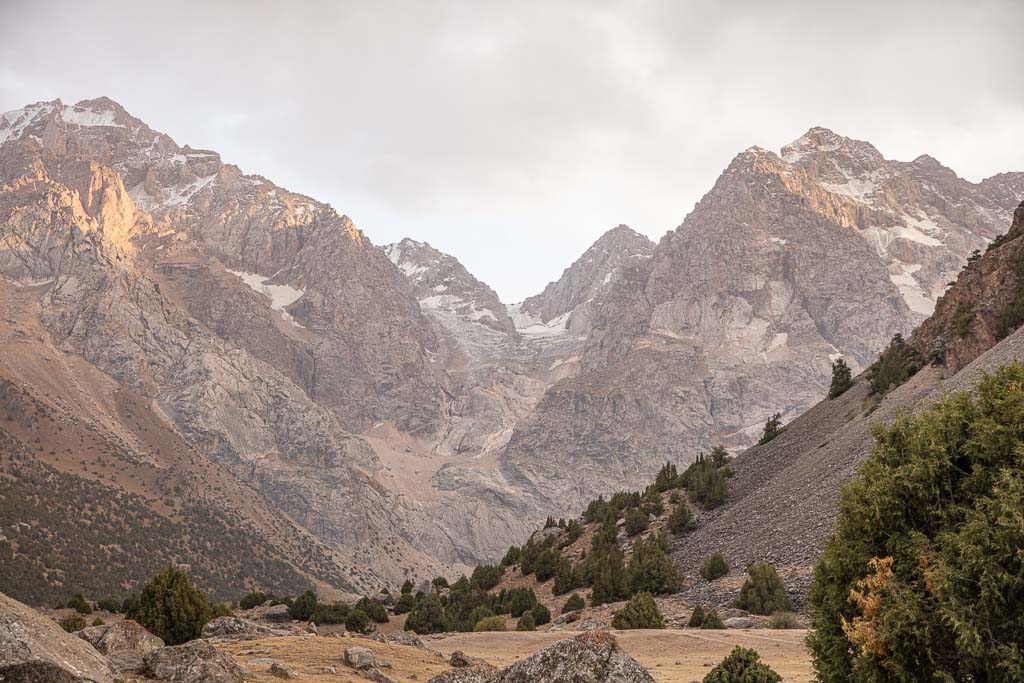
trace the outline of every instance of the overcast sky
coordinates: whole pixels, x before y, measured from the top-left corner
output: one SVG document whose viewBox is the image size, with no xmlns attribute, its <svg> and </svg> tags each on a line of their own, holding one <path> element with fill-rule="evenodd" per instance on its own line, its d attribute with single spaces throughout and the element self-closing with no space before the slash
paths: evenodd
<svg viewBox="0 0 1024 683">
<path fill-rule="evenodd" d="M 0 0 L 0 112 L 59 97 L 68 103 L 105 94 L 180 143 L 219 151 L 225 161 L 326 202 L 350 216 L 379 245 L 410 235 L 453 254 L 509 302 L 539 291 L 605 230 L 623 222 L 656 240 L 679 224 L 734 156 L 754 143 L 776 150 L 817 124 L 873 143 L 889 158 L 908 160 L 927 152 L 972 181 L 1006 170 L 1024 170 L 1024 60 L 1019 49 L 1024 7 L 1022 0 L 783 2 L 752 1 L 508 2 L 328 2 L 192 2 Z"/>
</svg>

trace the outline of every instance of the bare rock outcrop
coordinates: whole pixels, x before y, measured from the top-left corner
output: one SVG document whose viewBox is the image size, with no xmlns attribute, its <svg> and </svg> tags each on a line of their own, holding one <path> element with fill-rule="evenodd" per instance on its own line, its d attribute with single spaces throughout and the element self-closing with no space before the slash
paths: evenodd
<svg viewBox="0 0 1024 683">
<path fill-rule="evenodd" d="M 74 634 L 90 643 L 98 651 L 107 657 L 113 667 L 122 672 L 139 671 L 144 668 L 144 656 L 165 646 L 163 640 L 148 631 L 135 621 L 127 619 L 113 624 L 85 628 Z"/>
<path fill-rule="evenodd" d="M 590 683 L 653 683 L 654 679 L 643 666 L 620 648 L 614 636 L 605 631 L 595 631 L 558 642 L 502 670 L 493 670 L 478 664 L 469 667 L 452 669 L 432 679 L 427 683 L 533 683 L 537 681 L 548 683 L 577 683 L 583 681 Z"/>
<path fill-rule="evenodd" d="M 55 621 L 0 593 L 0 679 L 6 683 L 113 683 L 122 679 L 106 659 L 87 641 L 65 632 Z"/>
<path fill-rule="evenodd" d="M 149 677 L 169 683 L 241 683 L 245 680 L 242 672 L 229 655 L 219 651 L 206 641 L 199 640 L 172 647 L 166 647 L 152 652 L 144 657 L 145 674 Z"/>
</svg>

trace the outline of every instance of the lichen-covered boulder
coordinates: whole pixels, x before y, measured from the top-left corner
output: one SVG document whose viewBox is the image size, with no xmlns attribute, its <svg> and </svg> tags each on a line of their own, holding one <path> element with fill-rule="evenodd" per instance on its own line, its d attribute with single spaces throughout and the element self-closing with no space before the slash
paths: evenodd
<svg viewBox="0 0 1024 683">
<path fill-rule="evenodd" d="M 145 655 L 164 646 L 163 640 L 151 633 L 132 619 L 111 624 L 86 628 L 74 633 L 80 638 L 91 644 L 98 651 L 106 656 L 114 668 L 122 672 L 137 672 L 143 668 L 143 659 Z"/>
<path fill-rule="evenodd" d="M 145 672 L 149 677 L 172 683 L 243 683 L 243 673 L 228 655 L 218 651 L 209 642 L 197 640 L 179 646 L 167 647 L 151 652 L 144 657 Z"/>
</svg>

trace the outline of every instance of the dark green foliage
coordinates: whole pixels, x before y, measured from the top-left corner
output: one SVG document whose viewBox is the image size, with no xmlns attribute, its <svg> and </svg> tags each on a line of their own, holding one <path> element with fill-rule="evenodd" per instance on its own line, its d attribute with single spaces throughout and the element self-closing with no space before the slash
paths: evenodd
<svg viewBox="0 0 1024 683">
<path fill-rule="evenodd" d="M 93 610 L 88 601 L 80 594 L 76 594 L 65 604 L 69 608 L 75 609 L 78 613 L 84 615 L 91 614 Z"/>
<path fill-rule="evenodd" d="M 536 626 L 539 626 L 547 624 L 551 621 L 551 614 L 547 607 L 540 603 L 538 603 L 532 608 L 531 612 Z"/>
<path fill-rule="evenodd" d="M 538 582 L 544 582 L 551 578 L 555 573 L 560 555 L 557 551 L 549 548 L 542 551 L 537 557 L 533 565 L 533 570 L 536 576 Z"/>
<path fill-rule="evenodd" d="M 740 594 L 735 603 L 735 607 L 760 615 L 766 615 L 781 611 L 792 611 L 794 607 L 774 566 L 767 564 L 754 564 L 747 568 L 748 576 L 742 587 Z"/>
<path fill-rule="evenodd" d="M 675 535 L 680 535 L 690 531 L 696 528 L 696 522 L 691 511 L 689 506 L 685 501 L 681 501 L 676 506 L 668 519 L 668 528 L 671 533 Z"/>
<path fill-rule="evenodd" d="M 716 468 L 724 468 L 731 459 L 727 450 L 725 447 L 719 444 L 714 447 L 708 457 L 708 458 Z"/>
<path fill-rule="evenodd" d="M 564 549 L 579 539 L 582 534 L 583 528 L 576 520 L 570 520 L 565 527 L 565 536 L 560 542 L 559 547 Z"/>
<path fill-rule="evenodd" d="M 527 612 L 518 619 L 516 626 L 516 631 L 534 631 L 536 627 L 534 617 L 532 612 Z"/>
<path fill-rule="evenodd" d="M 238 603 L 239 609 L 244 610 L 252 609 L 254 607 L 259 606 L 272 599 L 274 597 L 262 592 L 250 592 L 241 598 Z"/>
<path fill-rule="evenodd" d="M 682 475 L 683 484 L 693 499 L 706 509 L 712 509 L 724 503 L 726 498 L 726 472 L 724 468 L 716 466 L 712 459 L 700 454 L 694 462 L 689 465 Z"/>
<path fill-rule="evenodd" d="M 584 599 L 577 593 L 573 593 L 567 600 L 562 607 L 561 612 L 563 614 L 584 609 L 585 605 Z"/>
<path fill-rule="evenodd" d="M 145 584 L 140 594 L 138 602 L 126 616 L 138 622 L 153 634 L 163 639 L 167 645 L 178 645 L 199 637 L 203 627 L 210 619 L 212 614 L 206 595 L 192 585 L 189 574 L 169 564 L 165 569 Z"/>
<path fill-rule="evenodd" d="M 753 650 L 737 646 L 725 659 L 705 676 L 704 683 L 775 683 L 782 681 L 782 677 L 766 664 L 760 661 L 760 654 Z"/>
<path fill-rule="evenodd" d="M 594 537 L 591 553 L 587 560 L 592 584 L 591 602 L 593 606 L 614 602 L 629 597 L 622 552 L 615 541 L 615 527 L 613 522 L 605 524 Z"/>
<path fill-rule="evenodd" d="M 509 589 L 505 595 L 504 607 L 511 616 L 518 617 L 530 610 L 537 604 L 537 598 L 532 588 L 520 587 Z"/>
<path fill-rule="evenodd" d="M 510 546 L 501 562 L 501 566 L 511 566 L 520 562 L 521 554 L 521 549 L 516 546 Z"/>
<path fill-rule="evenodd" d="M 364 597 L 359 600 L 352 609 L 364 612 L 372 621 L 379 623 L 386 623 L 389 621 L 387 612 L 383 604 L 374 598 Z"/>
<path fill-rule="evenodd" d="M 341 624 L 345 623 L 351 612 L 350 608 L 346 605 L 342 603 L 319 603 L 316 609 L 309 620 L 319 625 L 330 624 Z"/>
<path fill-rule="evenodd" d="M 703 563 L 699 574 L 707 581 L 713 581 L 729 573 L 729 567 L 724 557 L 721 553 L 716 551 Z"/>
<path fill-rule="evenodd" d="M 847 391 L 853 384 L 852 375 L 852 371 L 843 358 L 838 358 L 832 364 L 832 374 L 831 383 L 828 395 L 830 399 L 838 397 Z"/>
<path fill-rule="evenodd" d="M 229 616 L 233 616 L 233 613 L 229 605 L 225 603 L 216 603 L 211 606 L 211 619 L 213 618 Z"/>
<path fill-rule="evenodd" d="M 393 611 L 395 615 L 405 614 L 411 611 L 415 604 L 415 599 L 410 593 L 403 593 L 395 603 Z"/>
<path fill-rule="evenodd" d="M 421 635 L 444 632 L 447 628 L 443 606 L 440 599 L 435 594 L 427 594 L 419 601 L 410 613 L 405 624 L 406 629 Z"/>
<path fill-rule="evenodd" d="M 682 484 L 675 464 L 669 462 L 665 464 L 657 474 L 653 487 L 656 492 L 664 492 L 675 489 L 680 488 Z"/>
<path fill-rule="evenodd" d="M 402 584 L 400 592 L 404 595 L 411 594 L 414 587 L 413 583 L 410 579 L 406 579 L 404 583 Z"/>
<path fill-rule="evenodd" d="M 663 618 L 653 598 L 650 593 L 642 592 L 632 597 L 626 605 L 615 612 L 612 621 L 612 626 L 617 629 L 659 629 L 664 628 Z"/>
<path fill-rule="evenodd" d="M 439 576 L 433 579 L 432 584 L 434 588 L 440 590 L 449 588 L 449 583 L 445 577 Z"/>
<path fill-rule="evenodd" d="M 98 601 L 97 606 L 99 609 L 110 613 L 117 613 L 120 611 L 122 602 L 114 598 L 105 598 Z"/>
<path fill-rule="evenodd" d="M 669 547 L 668 539 L 664 534 L 654 535 L 645 540 L 639 540 L 634 544 L 633 553 L 627 569 L 628 589 L 633 593 L 667 594 L 674 591 L 677 579 L 675 567 L 668 555 Z"/>
<path fill-rule="evenodd" d="M 60 620 L 59 624 L 64 631 L 72 633 L 86 627 L 86 623 L 83 617 L 79 614 L 75 613 Z"/>
<path fill-rule="evenodd" d="M 954 314 L 953 324 L 956 335 L 961 338 L 966 337 L 970 331 L 970 325 L 975 316 L 975 312 L 973 304 L 968 301 L 962 301 L 958 306 Z"/>
<path fill-rule="evenodd" d="M 726 627 L 723 621 L 716 611 L 712 609 L 705 613 L 700 625 L 700 629 L 713 630 L 718 630 L 725 629 Z"/>
<path fill-rule="evenodd" d="M 625 531 L 631 537 L 638 535 L 647 529 L 649 524 L 649 517 L 648 513 L 640 509 L 631 509 L 627 514 L 625 518 Z"/>
<path fill-rule="evenodd" d="M 585 574 L 586 568 L 586 562 L 581 562 L 574 564 L 566 558 L 562 557 L 558 562 L 555 573 L 555 578 L 552 589 L 555 595 L 561 595 L 574 589 L 583 586 L 587 581 Z"/>
<path fill-rule="evenodd" d="M 835 531 L 817 568 L 810 596 L 813 629 L 808 642 L 820 681 L 1020 681 L 1024 665 L 1024 552 L 1024 373 L 1024 368 L 1015 362 L 981 378 L 973 392 L 954 393 L 919 413 L 899 415 L 890 425 L 875 427 L 876 442 L 861 471 L 841 495 Z"/>
<path fill-rule="evenodd" d="M 869 369 L 869 385 L 871 394 L 883 394 L 893 388 L 901 385 L 925 365 L 925 360 L 921 353 L 914 347 L 906 342 L 901 335 L 897 333 L 893 337 L 888 346 Z"/>
<path fill-rule="evenodd" d="M 315 594 L 311 591 L 307 590 L 297 597 L 289 609 L 289 612 L 292 618 L 301 621 L 307 621 L 313 614 L 317 607 L 318 602 Z"/>
<path fill-rule="evenodd" d="M 693 628 L 700 628 L 705 620 L 705 613 L 702 606 L 698 604 L 694 609 L 691 615 L 691 617 L 688 623 L 688 627 Z"/>
<path fill-rule="evenodd" d="M 767 444 L 783 432 L 783 428 L 781 425 L 781 414 L 777 413 L 768 418 L 765 423 L 762 435 L 758 442 L 758 445 Z"/>
<path fill-rule="evenodd" d="M 368 633 L 370 629 L 370 618 L 366 613 L 359 609 L 353 609 L 345 620 L 345 628 L 349 631 L 364 634 Z"/>
<path fill-rule="evenodd" d="M 503 575 L 503 571 L 501 567 L 493 565 L 480 565 L 475 568 L 469 580 L 473 586 L 486 590 L 493 588 L 498 585 Z"/>
<path fill-rule="evenodd" d="M 481 620 L 495 616 L 493 610 L 485 605 L 479 605 L 473 609 L 469 616 L 469 620 L 474 626 L 480 622 Z"/>
<path fill-rule="evenodd" d="M 97 617 L 91 622 L 91 626 L 95 627 L 97 626 L 101 626 L 105 625 L 105 621 L 101 618 Z"/>
</svg>

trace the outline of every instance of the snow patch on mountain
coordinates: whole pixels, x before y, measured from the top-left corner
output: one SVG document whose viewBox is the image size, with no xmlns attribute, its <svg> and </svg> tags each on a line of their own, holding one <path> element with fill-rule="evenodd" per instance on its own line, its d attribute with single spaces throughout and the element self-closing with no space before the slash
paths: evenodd
<svg viewBox="0 0 1024 683">
<path fill-rule="evenodd" d="M 73 124 L 85 127 L 125 127 L 115 121 L 115 113 L 112 111 L 96 111 L 74 105 L 76 106 L 65 106 L 61 113 L 61 118 L 67 123 Z"/>
<path fill-rule="evenodd" d="M 7 112 L 0 116 L 0 146 L 9 140 L 19 139 L 25 129 L 41 116 L 45 116 L 53 110 L 52 103 L 40 102 L 24 108 Z"/>
<path fill-rule="evenodd" d="M 285 285 L 266 284 L 270 279 L 259 274 L 242 271 L 227 270 L 236 276 L 252 290 L 270 299 L 270 305 L 273 310 L 281 312 L 283 318 L 296 327 L 302 327 L 285 311 L 286 307 L 294 303 L 305 294 L 305 290 Z"/>
</svg>

